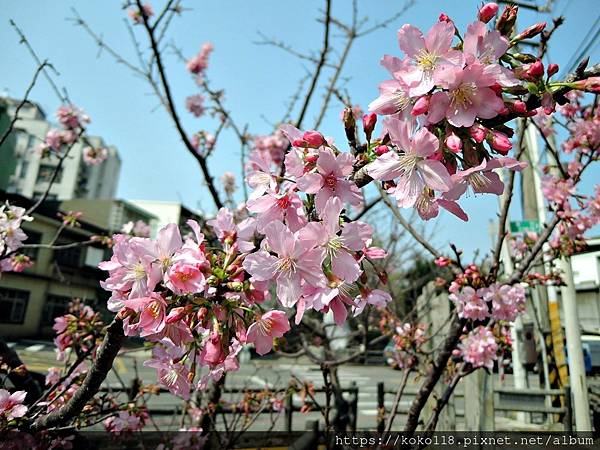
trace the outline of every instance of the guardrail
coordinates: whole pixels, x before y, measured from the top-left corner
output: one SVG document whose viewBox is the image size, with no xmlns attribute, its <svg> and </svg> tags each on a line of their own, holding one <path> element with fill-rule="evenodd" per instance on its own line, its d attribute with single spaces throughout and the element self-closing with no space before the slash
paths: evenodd
<svg viewBox="0 0 600 450">
<path fill-rule="evenodd" d="M 349 387 L 340 389 L 342 393 L 348 393 L 352 396 L 348 404 L 348 411 L 350 419 L 349 424 L 351 431 L 356 432 L 357 426 L 359 389 L 353 381 Z M 293 413 L 301 411 L 302 407 L 294 404 L 294 394 L 291 392 L 286 395 L 284 408 L 285 418 L 285 431 L 290 432 L 293 430 Z M 182 411 L 180 406 L 172 407 L 153 407 L 148 409 L 148 413 L 152 415 L 171 415 L 181 413 Z M 222 389 L 222 394 L 240 394 L 249 393 L 258 394 L 265 391 L 265 389 L 235 388 L 228 388 L 226 387 Z M 131 397 L 134 386 L 128 388 L 121 385 L 116 386 L 101 386 L 100 392 L 126 393 Z M 241 410 L 233 405 L 219 405 L 219 412 L 229 414 L 239 413 Z M 265 414 L 277 412 L 271 404 L 252 413 Z M 271 392 L 278 394 L 288 392 L 289 388 L 281 388 L 277 389 L 267 389 Z M 313 393 L 325 393 L 326 389 L 323 387 L 314 389 Z M 163 388 L 159 388 L 158 393 L 170 393 L 167 389 Z M 305 404 L 316 406 L 313 401 L 305 401 Z"/>
</svg>

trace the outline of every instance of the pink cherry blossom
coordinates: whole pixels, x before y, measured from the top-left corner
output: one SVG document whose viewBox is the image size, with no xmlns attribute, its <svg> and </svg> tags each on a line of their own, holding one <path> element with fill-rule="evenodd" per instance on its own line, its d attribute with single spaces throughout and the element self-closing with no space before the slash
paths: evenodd
<svg viewBox="0 0 600 450">
<path fill-rule="evenodd" d="M 112 311 L 118 311 L 123 305 L 123 300 L 129 298 L 139 298 L 148 296 L 153 290 L 162 277 L 160 265 L 156 263 L 154 243 L 151 239 L 134 237 L 125 239 L 125 236 L 121 235 L 116 240 L 113 250 L 113 255 L 110 260 L 100 263 L 98 267 L 109 272 L 109 278 L 100 283 L 103 288 L 112 292 L 108 307 Z"/>
<path fill-rule="evenodd" d="M 27 393 L 24 391 L 16 391 L 11 394 L 7 389 L 0 389 L 0 417 L 1 417 L 8 421 L 22 417 L 26 414 L 28 407 L 22 404 L 24 401 Z"/>
<path fill-rule="evenodd" d="M 273 338 L 282 337 L 290 328 L 289 322 L 284 311 L 273 310 L 264 314 L 249 326 L 247 333 L 247 342 L 254 343 L 257 353 L 261 355 L 269 353 L 273 346 Z"/>
<path fill-rule="evenodd" d="M 489 160 L 485 160 L 477 166 L 458 172 L 452 176 L 454 187 L 443 195 L 444 199 L 454 201 L 461 197 L 470 187 L 474 193 L 490 193 L 498 195 L 502 194 L 504 190 L 504 185 L 498 174 L 493 171 L 494 169 L 503 168 L 519 171 L 526 167 L 527 163 L 518 161 L 512 158 L 501 157 Z"/>
<path fill-rule="evenodd" d="M 148 297 L 144 297 L 124 300 L 123 303 L 125 307 L 134 311 L 139 314 L 139 318 L 136 324 L 130 329 L 135 331 L 142 337 L 154 335 L 161 332 L 165 328 L 166 310 L 166 301 L 160 294 L 153 292 Z"/>
<path fill-rule="evenodd" d="M 512 286 L 495 283 L 486 288 L 479 289 L 478 293 L 488 304 L 491 300 L 492 306 L 492 317 L 496 320 L 514 321 L 519 313 L 523 312 L 525 308 L 525 291 L 521 285 L 516 285 Z"/>
<path fill-rule="evenodd" d="M 375 289 L 373 290 L 367 289 L 358 296 L 356 298 L 356 305 L 357 306 L 353 307 L 354 316 L 360 315 L 368 303 L 378 308 L 382 308 L 386 307 L 389 302 L 393 300 L 389 293 L 379 289 Z"/>
<path fill-rule="evenodd" d="M 451 48 L 455 31 L 453 23 L 443 22 L 437 22 L 429 31 L 425 37 L 418 28 L 408 24 L 404 25 L 398 32 L 398 38 L 399 46 L 406 55 L 407 60 L 410 64 L 407 69 L 400 71 L 402 78 L 410 87 L 410 96 L 420 96 L 430 91 L 435 85 L 434 79 L 442 67 L 449 65 L 461 68 L 463 64 L 463 58 L 462 53 Z"/>
<path fill-rule="evenodd" d="M 277 193 L 273 191 L 267 191 L 263 196 L 248 200 L 246 205 L 248 210 L 257 215 L 257 230 L 262 233 L 267 226 L 274 221 L 285 221 L 291 231 L 297 231 L 307 223 L 302 201 L 298 195 L 292 191 Z"/>
<path fill-rule="evenodd" d="M 88 146 L 83 149 L 83 159 L 86 164 L 91 165 L 99 165 L 108 158 L 108 151 L 105 147 L 95 148 Z"/>
<path fill-rule="evenodd" d="M 316 286 L 323 286 L 326 282 L 321 266 L 325 256 L 324 250 L 316 247 L 317 241 L 308 237 L 300 238 L 298 234 L 294 234 L 281 222 L 274 222 L 264 229 L 266 248 L 270 251 L 264 249 L 247 256 L 243 263 L 244 269 L 251 274 L 253 279 L 259 281 L 267 281 L 272 280 L 276 282 L 278 299 L 285 307 L 292 307 L 298 300 L 301 294 L 301 286 L 303 281 Z"/>
<path fill-rule="evenodd" d="M 365 242 L 370 242 L 372 230 L 369 225 L 356 222 L 346 225 L 343 229 L 340 225 L 340 213 L 344 207 L 338 197 L 332 197 L 327 202 L 321 217 L 323 223 L 311 222 L 299 232 L 301 238 L 314 241 L 324 248 L 327 256 L 330 260 L 333 274 L 349 283 L 356 281 L 362 272 L 359 264 L 354 255 L 365 247 Z"/>
<path fill-rule="evenodd" d="M 433 191 L 426 186 L 415 202 L 414 207 L 422 220 L 429 220 L 438 216 L 440 210 L 440 206 L 460 219 L 464 221 L 468 221 L 468 216 L 456 201 L 450 200 L 440 197 L 436 197 Z"/>
<path fill-rule="evenodd" d="M 487 71 L 481 63 L 473 63 L 464 68 L 445 66 L 436 74 L 436 82 L 448 91 L 436 91 L 432 96 L 427 120 L 431 123 L 436 123 L 445 117 L 449 123 L 457 127 L 470 127 L 474 122 L 476 117 L 490 119 L 498 115 L 505 107 L 503 102 L 490 87 L 497 82 L 495 74 Z"/>
<path fill-rule="evenodd" d="M 452 183 L 447 170 L 439 161 L 428 159 L 439 149 L 439 140 L 430 132 L 426 128 L 422 128 L 411 137 L 412 125 L 394 118 L 390 118 L 384 123 L 393 143 L 401 149 L 404 153 L 388 152 L 379 157 L 367 167 L 369 175 L 378 180 L 391 180 L 399 177 L 396 187 L 391 189 L 390 193 L 396 198 L 399 206 L 404 207 L 412 207 L 425 187 L 444 192 L 448 191 L 451 187 Z"/>
<path fill-rule="evenodd" d="M 205 110 L 204 105 L 204 98 L 201 94 L 197 94 L 186 97 L 186 109 L 192 114 L 196 117 L 202 116 Z"/>
<path fill-rule="evenodd" d="M 213 45 L 208 42 L 203 44 L 199 53 L 188 61 L 186 65 L 188 71 L 194 74 L 199 74 L 206 70 L 209 64 L 208 61 L 209 57 L 213 50 Z"/>
<path fill-rule="evenodd" d="M 265 193 L 267 189 L 276 189 L 277 185 L 275 175 L 272 173 L 270 155 L 266 152 L 252 151 L 249 157 L 245 169 L 246 177 L 246 181 L 251 188 L 254 189 L 250 197 L 251 199 L 259 197 Z M 292 153 L 290 152 L 286 157 L 286 166 L 287 164 L 287 157 Z"/>
<path fill-rule="evenodd" d="M 480 326 L 471 332 L 459 345 L 459 349 L 465 362 L 470 363 L 474 368 L 485 367 L 489 369 L 493 369 L 493 363 L 497 358 L 497 354 L 498 346 L 492 332 L 487 328 Z"/>
<path fill-rule="evenodd" d="M 154 347 L 153 352 L 153 358 L 143 362 L 143 366 L 155 368 L 157 371 L 157 377 L 160 384 L 166 388 L 172 393 L 186 400 L 190 399 L 190 383 L 188 380 L 189 369 L 183 364 L 174 361 L 180 359 L 184 352 L 184 350 L 174 347 Z"/>
<path fill-rule="evenodd" d="M 299 190 L 310 194 L 315 194 L 315 203 L 317 211 L 319 214 L 323 211 L 328 200 L 333 197 L 339 198 L 344 203 L 349 203 L 354 206 L 359 206 L 362 202 L 362 194 L 356 184 L 347 179 L 353 169 L 354 157 L 347 153 L 342 153 L 335 155 L 331 149 L 327 149 L 319 151 L 316 167 L 316 172 L 307 173 L 297 180 L 297 185 Z"/>
<path fill-rule="evenodd" d="M 449 299 L 455 304 L 459 317 L 475 320 L 483 320 L 490 316 L 489 315 L 488 306 L 480 295 L 470 286 L 466 286 L 458 293 L 449 295 Z"/>
<path fill-rule="evenodd" d="M 235 245 L 240 252 L 245 253 L 254 249 L 254 244 L 252 241 L 256 228 L 256 220 L 252 218 L 245 219 L 236 225 L 234 221 L 234 217 L 230 210 L 226 208 L 221 208 L 218 212 L 216 218 L 207 221 L 207 225 L 211 227 L 216 233 L 219 240 L 223 243 L 229 246 Z"/>
<path fill-rule="evenodd" d="M 191 248 L 184 248 L 177 252 L 172 259 L 172 262 L 165 274 L 165 285 L 176 294 L 180 294 L 200 293 L 204 291 L 206 285 L 204 273 L 201 270 L 208 265 L 204 254 L 197 249 Z"/>
<path fill-rule="evenodd" d="M 463 49 L 468 65 L 477 62 L 485 66 L 484 71 L 489 74 L 495 77 L 496 82 L 502 86 L 514 86 L 519 83 L 513 72 L 498 63 L 499 59 L 505 54 L 510 45 L 507 39 L 495 30 L 488 30 L 483 22 L 478 21 L 468 25 L 464 40 Z"/>
<path fill-rule="evenodd" d="M 401 74 L 409 69 L 408 64 L 393 56 L 387 55 L 382 58 L 381 63 L 391 74 L 395 78 L 382 82 L 379 86 L 379 90 L 380 96 L 369 104 L 369 111 L 382 115 L 389 115 L 399 113 L 401 117 L 406 117 L 411 110 L 410 106 L 412 104 L 409 93 L 410 87 L 403 79 Z"/>
</svg>

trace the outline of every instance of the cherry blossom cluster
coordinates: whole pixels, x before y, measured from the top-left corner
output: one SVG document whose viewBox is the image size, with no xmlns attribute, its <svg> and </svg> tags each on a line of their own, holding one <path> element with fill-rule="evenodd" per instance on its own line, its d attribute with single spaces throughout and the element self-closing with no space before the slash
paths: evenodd
<svg viewBox="0 0 600 450">
<path fill-rule="evenodd" d="M 14 206 L 7 202 L 0 206 L 0 273 L 10 271 L 21 272 L 25 269 L 33 264 L 27 255 L 16 253 L 23 245 L 23 243 L 27 238 L 27 236 L 21 227 L 23 221 L 30 221 L 34 219 L 27 215 L 25 209 L 20 207 Z"/>
<path fill-rule="evenodd" d="M 466 320 L 465 333 L 462 337 L 462 342 L 454 352 L 455 356 L 460 357 L 474 368 L 483 367 L 491 368 L 494 362 L 503 352 L 507 345 L 499 345 L 507 340 L 506 335 L 505 324 L 514 320 L 525 311 L 526 295 L 525 288 L 520 284 L 507 284 L 499 282 L 488 283 L 488 279 L 475 264 L 470 264 L 450 282 L 449 290 L 450 294 L 449 298 L 454 305 L 459 318 Z M 445 266 L 440 260 L 437 265 Z"/>
<path fill-rule="evenodd" d="M 427 340 L 425 324 L 417 324 L 405 323 L 396 327 L 395 333 L 392 338 L 395 345 L 394 359 L 395 364 L 400 368 L 410 368 L 416 366 L 418 362 L 418 353 L 420 348 Z"/>
<path fill-rule="evenodd" d="M 549 80 L 558 70 L 558 65 L 552 64 L 545 71 L 542 61 L 510 50 L 521 40 L 531 38 L 544 31 L 545 23 L 533 25 L 511 38 L 518 8 L 508 5 L 490 29 L 487 24 L 498 14 L 498 5 L 489 2 L 480 9 L 477 20 L 469 25 L 462 37 L 450 18 L 443 14 L 438 22 L 425 34 L 411 25 L 404 25 L 398 32 L 398 41 L 405 58 L 385 55 L 381 63 L 393 77 L 380 85 L 380 96 L 369 105 L 370 112 L 389 117 L 383 123 L 383 137 L 369 147 L 365 159 L 372 162 L 366 167 L 370 176 L 381 181 L 402 208 L 415 208 L 423 219 L 436 217 L 441 206 L 465 221 L 468 217 L 457 202 L 470 188 L 475 193 L 502 194 L 504 185 L 494 170 L 501 168 L 520 170 L 526 165 L 506 156 L 512 148 L 511 138 L 514 131 L 503 123 L 517 117 L 529 117 L 538 113 L 527 109 L 525 97 L 532 93 L 542 98 L 543 110 L 554 109 L 553 92 L 565 84 Z M 579 87 L 595 85 L 591 79 Z M 454 45 L 456 35 L 460 42 Z"/>
<path fill-rule="evenodd" d="M 62 130 L 52 128 L 47 132 L 45 141 L 38 145 L 37 152 L 44 156 L 54 153 L 59 153 L 64 145 L 71 145 L 78 140 L 80 134 L 83 130 L 83 127 L 90 122 L 90 118 L 82 112 L 83 111 L 72 105 L 68 106 L 62 106 L 57 110 L 56 115 L 60 125 L 62 126 Z"/>
<path fill-rule="evenodd" d="M 578 91 L 571 91 L 566 95 L 569 102 L 557 108 L 557 112 L 548 110 L 545 121 L 545 128 L 540 127 L 545 136 L 553 136 L 555 124 L 560 124 L 569 131 L 569 137 L 561 143 L 561 151 L 571 159 L 566 162 L 560 162 L 562 171 L 554 161 L 543 168 L 544 174 L 542 178 L 542 192 L 552 210 L 562 219 L 550 243 L 555 253 L 570 254 L 585 247 L 584 233 L 600 222 L 600 185 L 595 184 L 593 196 L 584 195 L 578 191 L 578 184 L 585 169 L 600 156 L 600 110 L 593 104 L 584 104 L 584 94 Z"/>
</svg>

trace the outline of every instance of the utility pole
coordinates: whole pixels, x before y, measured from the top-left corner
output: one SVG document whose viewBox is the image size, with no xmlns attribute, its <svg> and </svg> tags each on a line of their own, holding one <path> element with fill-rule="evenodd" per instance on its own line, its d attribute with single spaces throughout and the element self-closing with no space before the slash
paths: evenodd
<svg viewBox="0 0 600 450">
<path fill-rule="evenodd" d="M 561 295 L 563 310 L 563 316 L 567 345 L 568 355 L 569 377 L 574 407 L 576 427 L 577 431 L 591 431 L 591 422 L 589 412 L 589 402 L 582 348 L 579 320 L 577 312 L 576 297 L 570 258 L 560 258 L 558 265 L 562 271 L 565 285 L 561 287 Z M 538 216 L 541 223 L 546 223 L 546 212 L 544 206 L 539 173 L 540 162 L 537 131 L 531 124 L 526 131 L 526 141 L 527 151 L 531 162 L 532 184 L 535 193 Z M 548 297 L 550 302 L 557 302 L 557 291 L 555 286 L 551 285 L 548 288 Z M 555 165 L 561 163 L 558 161 L 552 161 Z M 550 265 L 552 261 L 545 261 Z M 523 189 L 524 193 L 529 189 Z M 550 138 L 549 142 L 554 145 Z"/>
<path fill-rule="evenodd" d="M 512 345 L 511 352 L 511 359 L 513 371 L 513 380 L 515 388 L 521 390 L 525 390 L 527 385 L 526 372 L 521 360 L 520 338 L 523 328 L 522 317 L 518 315 L 510 328 Z M 514 271 L 514 263 L 511 256 L 509 247 L 508 240 L 504 239 L 501 249 L 501 261 L 503 262 L 505 275 L 510 276 Z M 499 198 L 500 208 L 501 210 L 504 204 L 508 199 L 509 193 L 505 191 Z M 517 412 L 516 419 L 524 423 L 528 417 L 525 412 Z M 497 171 L 503 182 L 505 181 L 505 171 Z"/>
</svg>

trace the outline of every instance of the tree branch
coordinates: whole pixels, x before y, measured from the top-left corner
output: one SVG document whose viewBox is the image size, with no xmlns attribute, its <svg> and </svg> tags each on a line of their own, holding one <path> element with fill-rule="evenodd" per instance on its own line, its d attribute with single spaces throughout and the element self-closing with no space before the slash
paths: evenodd
<svg viewBox="0 0 600 450">
<path fill-rule="evenodd" d="M 106 334 L 96 356 L 96 358 L 91 368 L 87 374 L 82 384 L 68 401 L 59 409 L 37 419 L 31 426 L 32 431 L 38 431 L 67 424 L 71 420 L 79 415 L 86 404 L 98 391 L 102 383 L 111 369 L 114 361 L 124 341 L 123 323 L 120 318 L 115 318 L 107 328 Z"/>
<path fill-rule="evenodd" d="M 196 159 L 199 164 L 208 188 L 217 209 L 221 208 L 223 204 L 215 187 L 213 178 L 210 174 L 206 160 L 203 156 L 198 153 L 191 143 L 181 123 L 180 119 L 176 110 L 169 83 L 166 76 L 161 54 L 156 41 L 152 27 L 151 27 L 145 14 L 142 14 L 143 24 L 148 36 L 153 54 L 155 58 L 157 67 L 164 92 L 167 103 L 167 109 L 173 120 L 180 137 L 190 154 Z M 135 0 L 141 11 L 142 5 L 141 0 Z"/>
</svg>

